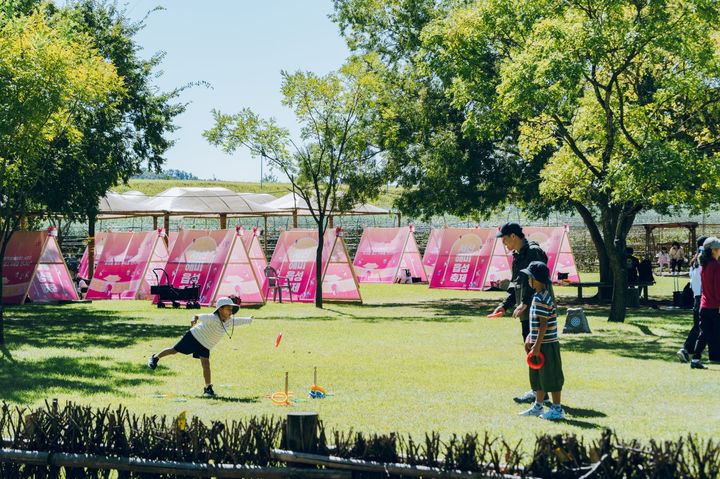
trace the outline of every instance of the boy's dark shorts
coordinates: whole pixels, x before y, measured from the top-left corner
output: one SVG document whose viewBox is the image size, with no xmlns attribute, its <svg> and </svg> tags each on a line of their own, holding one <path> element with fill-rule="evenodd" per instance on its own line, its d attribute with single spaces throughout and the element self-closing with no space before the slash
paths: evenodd
<svg viewBox="0 0 720 479">
<path fill-rule="evenodd" d="M 535 391 L 541 390 L 547 392 L 561 392 L 564 384 L 564 377 L 560 352 L 560 342 L 553 342 L 551 343 L 543 343 L 540 350 L 545 357 L 545 363 L 539 370 L 529 369 L 529 377 L 532 390 Z"/>
<path fill-rule="evenodd" d="M 194 337 L 190 331 L 187 331 L 183 337 L 178 341 L 174 348 L 177 352 L 184 354 L 192 354 L 194 358 L 210 358 L 210 351 L 206 348 Z"/>
</svg>

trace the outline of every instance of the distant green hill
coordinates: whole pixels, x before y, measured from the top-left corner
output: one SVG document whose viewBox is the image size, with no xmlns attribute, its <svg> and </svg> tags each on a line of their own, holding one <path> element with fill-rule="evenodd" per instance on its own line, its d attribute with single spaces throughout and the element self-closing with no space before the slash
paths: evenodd
<svg viewBox="0 0 720 479">
<path fill-rule="evenodd" d="M 132 190 L 141 192 L 149 196 L 155 195 L 167 189 L 174 187 L 221 187 L 242 193 L 265 193 L 270 194 L 276 197 L 280 197 L 288 193 L 292 188 L 290 183 L 265 183 L 261 186 L 258 182 L 237 182 L 221 181 L 199 180 L 180 180 L 172 179 L 168 180 L 148 179 L 131 179 L 127 185 L 119 185 L 112 190 L 121 193 Z M 397 187 L 388 187 L 378 199 L 370 202 L 375 205 L 386 208 L 391 208 L 394 200 L 399 195 Z"/>
</svg>

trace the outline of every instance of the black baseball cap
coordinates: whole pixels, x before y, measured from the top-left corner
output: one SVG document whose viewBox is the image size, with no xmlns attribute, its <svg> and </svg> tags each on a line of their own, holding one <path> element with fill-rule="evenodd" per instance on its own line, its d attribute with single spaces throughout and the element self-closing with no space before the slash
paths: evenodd
<svg viewBox="0 0 720 479">
<path fill-rule="evenodd" d="M 503 236 L 509 236 L 510 234 L 514 234 L 518 236 L 523 237 L 524 236 L 522 228 L 518 223 L 508 222 L 503 225 L 500 230 L 495 236 L 499 238 Z"/>
<path fill-rule="evenodd" d="M 548 266 L 544 263 L 540 261 L 534 261 L 529 264 L 527 268 L 520 270 L 521 273 L 523 273 L 539 282 L 546 284 L 551 284 L 550 273 Z"/>
</svg>

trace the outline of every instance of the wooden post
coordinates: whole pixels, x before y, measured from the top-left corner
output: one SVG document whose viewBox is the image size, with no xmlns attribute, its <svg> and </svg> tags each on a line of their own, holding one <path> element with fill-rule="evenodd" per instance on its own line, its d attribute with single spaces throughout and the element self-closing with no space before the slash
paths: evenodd
<svg viewBox="0 0 720 479">
<path fill-rule="evenodd" d="M 314 412 L 295 412 L 288 413 L 287 420 L 286 436 L 285 441 L 287 448 L 293 451 L 313 453 L 312 452 L 317 450 L 317 444 L 318 414 Z"/>
<path fill-rule="evenodd" d="M 399 211 L 397 214 L 397 227 L 401 227 L 401 214 Z"/>
<path fill-rule="evenodd" d="M 329 217 L 328 227 L 331 228 L 335 227 L 334 226 L 334 222 L 333 217 L 331 214 Z"/>
<path fill-rule="evenodd" d="M 164 227 L 163 225 L 166 234 L 169 234 L 170 230 L 170 215 L 167 213 L 165 213 L 163 219 L 164 217 Z"/>
<path fill-rule="evenodd" d="M 689 227 L 690 237 L 690 241 L 689 250 L 690 256 L 691 258 L 698 249 L 697 244 L 697 235 L 696 230 L 697 226 L 691 226 Z"/>
<path fill-rule="evenodd" d="M 296 208 L 293 212 L 292 216 L 293 228 L 297 228 L 298 226 L 298 217 L 297 210 Z"/>
<path fill-rule="evenodd" d="M 220 214 L 220 229 L 222 230 L 227 229 L 227 214 Z"/>
<path fill-rule="evenodd" d="M 87 280 L 91 280 L 94 274 L 95 250 L 95 216 L 91 215 L 88 220 L 88 278 L 84 278 Z"/>
<path fill-rule="evenodd" d="M 650 226 L 648 225 L 644 225 L 645 233 L 645 256 L 648 257 L 652 257 L 651 254 L 651 234 L 652 230 Z"/>
<path fill-rule="evenodd" d="M 268 215 L 264 216 L 264 220 L 263 241 L 263 247 L 266 260 L 267 258 L 267 253 L 268 233 L 268 223 L 267 216 Z"/>
<path fill-rule="evenodd" d="M 154 216 L 152 217 L 153 221 L 153 230 L 157 230 L 158 228 L 158 220 L 157 216 Z"/>
</svg>

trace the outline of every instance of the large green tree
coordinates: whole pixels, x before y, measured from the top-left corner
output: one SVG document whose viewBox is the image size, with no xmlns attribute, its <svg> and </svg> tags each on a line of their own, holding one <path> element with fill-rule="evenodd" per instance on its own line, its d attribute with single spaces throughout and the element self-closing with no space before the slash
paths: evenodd
<svg viewBox="0 0 720 479">
<path fill-rule="evenodd" d="M 92 0 L 76 0 L 61 8 L 35 0 L 15 0 L 0 3 L 0 25 L 21 23 L 32 17 L 39 18 L 60 37 L 69 39 L 64 47 L 67 55 L 85 56 L 101 63 L 104 68 L 96 68 L 94 74 L 84 78 L 82 68 L 74 72 L 73 81 L 78 82 L 85 78 L 89 83 L 106 68 L 110 68 L 121 80 L 122 88 L 108 90 L 104 98 L 90 105 L 72 103 L 66 116 L 73 128 L 60 129 L 56 134 L 43 136 L 34 161 L 45 166 L 31 169 L 22 188 L 28 205 L 9 204 L 6 211 L 12 218 L 19 218 L 28 208 L 50 214 L 57 213 L 71 219 L 89 219 L 91 242 L 98 202 L 110 187 L 127 180 L 144 168 L 158 170 L 164 161 L 164 154 L 173 145 L 169 135 L 175 130 L 174 119 L 185 110 L 186 105 L 176 100 L 186 85 L 164 93 L 154 85 L 158 73 L 157 68 L 163 56 L 160 52 L 147 59 L 140 57 L 141 47 L 135 39 L 136 33 L 145 26 L 143 22 L 131 22 L 115 2 Z M 23 109 L 0 109 L 0 121 L 15 121 L 19 124 L 32 120 Z M 11 91 L 31 87 L 20 83 L 14 76 L 8 74 L 7 81 Z M 18 132 L 9 127 L 5 134 L 20 142 Z M 7 222 L 11 232 L 18 224 Z M 13 110 L 15 116 L 2 117 Z M 35 94 L 28 90 L 28 98 Z"/>
<path fill-rule="evenodd" d="M 330 216 L 346 210 L 357 202 L 377 195 L 383 179 L 380 155 L 370 127 L 378 85 L 376 77 L 367 73 L 367 66 L 360 62 L 350 62 L 340 71 L 321 76 L 308 72 L 282 73 L 283 103 L 294 111 L 301 128 L 299 141 L 294 141 L 287 129 L 279 127 L 273 119 L 265 120 L 246 108 L 233 116 L 214 111 L 215 125 L 204 134 L 208 141 L 229 153 L 241 148 L 247 148 L 253 156 L 266 159 L 273 168 L 286 176 L 292 184 L 293 191 L 307 203 L 317 227 L 319 241 L 316 256 L 316 306 L 322 308 L 322 274 L 323 240 Z"/>
<path fill-rule="evenodd" d="M 82 129 L 83 118 L 98 109 L 114 110 L 118 97 L 124 94 L 122 82 L 113 65 L 106 62 L 93 47 L 89 38 L 76 30 L 70 22 L 58 21 L 50 25 L 39 10 L 30 15 L 4 19 L 0 27 L 0 259 L 4 258 L 6 249 L 13 232 L 18 229 L 20 220 L 33 208 L 43 207 L 43 199 L 35 195 L 42 180 L 60 166 L 59 159 L 53 153 L 55 143 L 62 138 L 70 145 L 78 145 L 83 137 Z M 0 345 L 4 345 L 3 312 L 0 300 Z M 0 299 L 2 295 L 3 279 L 0 283 Z M 0 278 L 2 278 L 2 261 L 0 261 Z"/>
<path fill-rule="evenodd" d="M 444 78 L 443 94 L 463 113 L 462 129 L 467 138 L 488 142 L 512 165 L 540 165 L 539 169 L 526 168 L 527 177 L 521 176 L 514 187 L 524 189 L 529 180 L 539 191 L 538 199 L 547 206 L 573 208 L 583 218 L 598 251 L 603 280 L 612 278 L 614 295 L 609 319 L 624 321 L 627 280 L 624 257 L 627 234 L 638 212 L 652 208 L 664 210 L 672 206 L 705 207 L 717 201 L 718 106 L 720 101 L 718 61 L 718 7 L 714 2 L 696 1 L 666 2 L 589 0 L 568 2 L 484 0 L 470 3 L 459 2 L 421 29 L 421 45 L 410 60 L 433 77 Z"/>
</svg>

